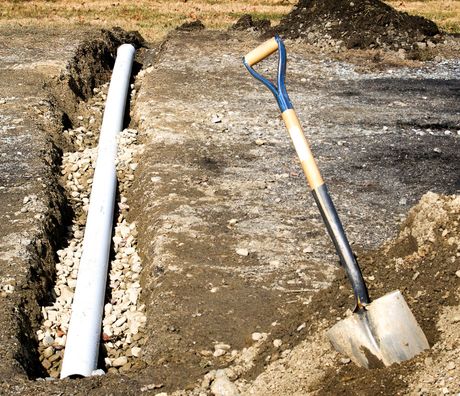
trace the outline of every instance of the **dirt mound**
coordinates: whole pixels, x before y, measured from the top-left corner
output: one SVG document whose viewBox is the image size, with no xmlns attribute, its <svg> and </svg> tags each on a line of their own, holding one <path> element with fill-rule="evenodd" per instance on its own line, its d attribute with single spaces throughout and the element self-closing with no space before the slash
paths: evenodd
<svg viewBox="0 0 460 396">
<path fill-rule="evenodd" d="M 253 19 L 251 15 L 245 14 L 239 18 L 237 22 L 230 28 L 233 30 L 238 30 L 242 31 L 246 30 L 259 31 L 265 31 L 270 28 L 271 24 L 269 19 L 261 19 L 257 20 Z"/>
<path fill-rule="evenodd" d="M 366 49 L 364 48 L 409 49 L 418 43 L 432 45 L 436 41 L 439 31 L 435 23 L 420 16 L 412 16 L 396 10 L 379 0 L 301 0 L 297 5 L 281 22 L 279 26 L 274 30 L 285 38 L 299 38 L 308 43 L 320 46 L 327 46 Z"/>
<path fill-rule="evenodd" d="M 201 20 L 194 20 L 196 21 L 186 22 L 176 28 L 177 31 L 196 31 L 203 30 L 206 28 L 204 24 L 203 24 Z"/>
<path fill-rule="evenodd" d="M 382 394 L 389 390 L 400 391 L 404 388 L 424 394 L 439 394 L 445 387 L 450 392 L 459 392 L 460 354 L 452 352 L 452 338 L 459 339 L 459 327 L 453 324 L 458 320 L 451 312 L 458 312 L 460 279 L 458 270 L 460 257 L 460 232 L 458 219 L 460 215 L 460 197 L 455 195 L 451 196 L 444 196 L 433 193 L 428 193 L 423 196 L 418 204 L 411 209 L 398 237 L 374 252 L 363 255 L 361 261 L 371 294 L 374 299 L 396 289 L 402 292 L 417 320 L 427 336 L 431 349 L 412 360 L 384 369 L 366 370 L 350 365 L 342 366 L 336 378 L 329 378 L 324 385 L 325 390 L 361 391 L 365 390 L 371 392 L 372 384 L 379 384 Z M 346 380 L 349 376 L 361 379 L 353 385 Z M 445 321 L 450 322 L 450 326 L 446 326 Z"/>
<path fill-rule="evenodd" d="M 409 361 L 386 368 L 367 370 L 356 366 L 343 356 L 334 352 L 326 340 L 325 331 L 333 325 L 347 309 L 353 307 L 353 295 L 343 272 L 329 288 L 317 294 L 303 314 L 310 319 L 307 338 L 293 349 L 289 357 L 275 362 L 265 370 L 255 382 L 245 389 L 247 394 L 266 395 L 318 392 L 317 394 L 367 394 L 383 395 L 394 394 L 442 394 L 460 392 L 460 356 L 458 346 L 460 311 L 460 273 L 459 269 L 460 243 L 459 235 L 460 197 L 426 193 L 415 207 L 411 209 L 398 237 L 376 251 L 359 255 L 359 259 L 372 298 L 376 299 L 393 290 L 400 289 L 429 341 L 431 349 Z M 274 335 L 283 339 L 283 343 L 289 343 L 288 333 Z M 295 328 L 290 334 L 294 339 L 298 332 Z"/>
</svg>

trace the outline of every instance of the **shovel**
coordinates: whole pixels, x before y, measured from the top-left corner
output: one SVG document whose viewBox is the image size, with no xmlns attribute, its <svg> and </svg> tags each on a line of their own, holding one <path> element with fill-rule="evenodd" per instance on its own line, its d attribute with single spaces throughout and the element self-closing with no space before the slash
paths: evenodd
<svg viewBox="0 0 460 396">
<path fill-rule="evenodd" d="M 243 59 L 243 63 L 252 76 L 263 83 L 275 96 L 310 188 L 338 255 L 342 266 L 345 270 L 354 293 L 356 304 L 353 314 L 335 324 L 328 332 L 328 336 L 335 349 L 346 355 L 359 366 L 367 368 L 382 367 L 410 359 L 429 347 L 428 341 L 400 292 L 394 291 L 371 302 L 362 274 L 346 236 L 342 225 L 297 117 L 289 98 L 285 87 L 286 53 L 285 46 L 279 37 L 275 36 L 250 52 Z M 277 86 L 254 70 L 253 66 L 276 51 L 279 56 L 277 80 Z"/>
</svg>

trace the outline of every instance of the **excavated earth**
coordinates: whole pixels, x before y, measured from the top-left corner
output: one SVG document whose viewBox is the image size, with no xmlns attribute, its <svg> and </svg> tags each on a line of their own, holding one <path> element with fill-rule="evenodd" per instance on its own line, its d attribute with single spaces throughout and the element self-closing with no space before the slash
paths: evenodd
<svg viewBox="0 0 460 396">
<path fill-rule="evenodd" d="M 361 369 L 331 349 L 324 332 L 353 308 L 353 299 L 294 154 L 273 97 L 242 66 L 241 57 L 261 41 L 247 32 L 184 31 L 172 33 L 163 43 L 147 46 L 139 36 L 116 30 L 109 32 L 85 31 L 65 32 L 21 29 L 0 31 L 0 67 L 2 90 L 0 101 L 2 228 L 0 232 L 1 311 L 0 316 L 0 393 L 7 395 L 67 394 L 114 395 L 140 394 L 215 395 L 453 394 L 460 391 L 459 298 L 460 273 L 459 200 L 460 179 L 459 58 L 392 65 L 354 51 L 339 61 L 288 39 L 288 91 L 305 129 L 374 298 L 400 288 L 433 347 L 411 361 L 388 368 Z M 56 265 L 62 252 L 72 246 L 72 228 L 80 218 L 66 180 L 78 180 L 66 161 L 86 140 L 92 148 L 100 117 L 94 115 L 112 67 L 116 47 L 123 41 L 133 42 L 138 48 L 126 125 L 138 141 L 134 159 L 125 158 L 131 172 L 120 174 L 119 219 L 130 225 L 114 245 L 131 240 L 143 264 L 137 280 L 145 323 L 136 330 L 135 345 L 125 338 L 115 356 L 110 357 L 117 341 L 104 328 L 101 367 L 108 374 L 90 378 L 57 380 L 44 364 L 43 347 L 36 334 L 44 325 L 43 313 L 58 297 L 51 291 L 57 282 Z M 276 69 L 276 59 L 270 59 L 257 66 L 264 74 Z M 49 345 L 60 359 L 61 348 L 52 337 Z M 121 285 L 111 275 L 112 298 Z M 124 365 L 113 364 L 115 359 L 124 359 Z"/>
<path fill-rule="evenodd" d="M 411 15 L 397 10 L 379 0 L 361 0 L 356 2 L 347 0 L 301 0 L 287 16 L 273 30 L 284 37 L 297 38 L 302 41 L 321 46 L 333 45 L 337 48 L 379 48 L 406 51 L 415 48 L 433 46 L 440 41 L 441 33 L 435 23 L 423 17 Z"/>
</svg>

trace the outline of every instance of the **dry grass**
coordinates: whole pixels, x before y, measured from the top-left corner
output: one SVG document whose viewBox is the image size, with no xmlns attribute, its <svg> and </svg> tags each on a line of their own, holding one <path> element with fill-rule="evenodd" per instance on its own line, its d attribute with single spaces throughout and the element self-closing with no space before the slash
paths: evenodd
<svg viewBox="0 0 460 396">
<path fill-rule="evenodd" d="M 25 25 L 42 24 L 69 25 L 93 25 L 102 27 L 119 26 L 131 30 L 139 30 L 143 36 L 149 40 L 157 40 L 162 38 L 168 31 L 185 22 L 200 19 L 208 28 L 215 29 L 226 28 L 237 20 L 241 15 L 249 13 L 256 18 L 268 18 L 277 23 L 292 7 L 289 1 L 277 0 L 226 1 L 218 0 L 183 0 L 179 1 L 157 0 L 114 0 L 110 1 L 102 0 L 77 1 L 73 0 L 0 0 L 0 21 L 7 23 L 19 23 Z"/>
<path fill-rule="evenodd" d="M 237 0 L 233 1 L 213 0 L 139 0 L 135 1 L 129 0 L 91 0 L 85 1 L 67 0 L 0 0 L 0 24 L 38 25 L 45 26 L 91 25 L 101 27 L 120 26 L 129 30 L 139 30 L 144 37 L 149 40 L 160 40 L 168 31 L 185 22 L 200 19 L 208 28 L 215 29 L 226 28 L 233 23 L 242 15 L 247 13 L 251 14 L 256 18 L 267 18 L 276 23 L 289 12 L 296 0 Z M 422 1 L 402 0 L 395 1 L 391 0 L 387 2 L 396 8 L 414 14 L 422 15 L 434 20 L 443 29 L 452 32 L 460 32 L 460 0 L 430 0 Z"/>
<path fill-rule="evenodd" d="M 395 8 L 402 11 L 408 12 L 409 14 L 420 15 L 432 20 L 435 21 L 442 30 L 453 33 L 460 33 L 460 0 L 391 0 L 386 2 Z"/>
</svg>

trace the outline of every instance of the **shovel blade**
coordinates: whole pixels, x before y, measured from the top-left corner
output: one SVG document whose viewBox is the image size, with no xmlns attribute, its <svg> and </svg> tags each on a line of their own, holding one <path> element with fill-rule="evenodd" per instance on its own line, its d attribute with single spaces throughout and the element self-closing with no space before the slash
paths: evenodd
<svg viewBox="0 0 460 396">
<path fill-rule="evenodd" d="M 361 310 L 334 325 L 328 332 L 328 336 L 335 349 L 341 353 L 348 356 L 353 362 L 359 366 L 367 368 L 374 368 L 387 366 L 410 359 L 429 347 L 427 339 L 399 290 L 387 294 L 367 305 L 365 310 Z"/>
</svg>

